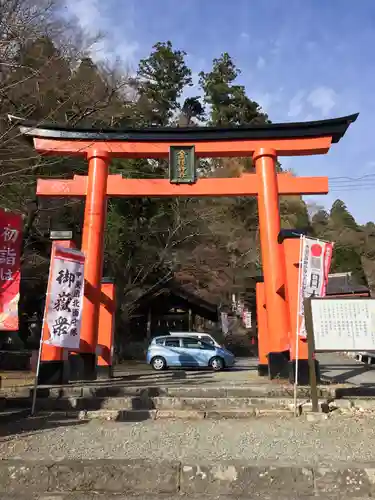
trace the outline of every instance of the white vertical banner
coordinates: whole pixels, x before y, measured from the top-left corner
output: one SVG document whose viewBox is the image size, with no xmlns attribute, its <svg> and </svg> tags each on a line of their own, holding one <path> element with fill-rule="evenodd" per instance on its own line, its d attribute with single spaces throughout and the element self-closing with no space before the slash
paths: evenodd
<svg viewBox="0 0 375 500">
<path fill-rule="evenodd" d="M 300 277 L 300 282 L 298 312 L 298 334 L 302 337 L 306 337 L 306 331 L 304 319 L 304 299 L 311 296 L 320 297 L 325 296 L 333 249 L 333 243 L 321 241 L 316 239 L 310 238 L 303 236 L 301 240 L 302 249 L 301 250 Z"/>
<path fill-rule="evenodd" d="M 232 294 L 232 312 L 235 313 L 236 313 L 237 306 L 236 303 L 237 305 L 236 299 L 236 295 L 234 294 Z"/>
<path fill-rule="evenodd" d="M 221 325 L 222 333 L 225 335 L 227 335 L 229 331 L 229 329 L 228 314 L 225 312 L 221 312 Z"/>
<path fill-rule="evenodd" d="M 246 329 L 250 329 L 252 326 L 252 318 L 251 311 L 245 308 L 242 315 L 243 323 Z"/>
<path fill-rule="evenodd" d="M 79 348 L 80 342 L 80 333 L 82 316 L 84 289 L 84 267 L 85 257 L 83 253 L 75 249 L 60 247 L 57 246 L 51 264 L 48 303 L 45 313 L 45 323 L 48 327 L 50 337 L 44 343 L 58 347 L 69 349 L 75 349 Z"/>
</svg>

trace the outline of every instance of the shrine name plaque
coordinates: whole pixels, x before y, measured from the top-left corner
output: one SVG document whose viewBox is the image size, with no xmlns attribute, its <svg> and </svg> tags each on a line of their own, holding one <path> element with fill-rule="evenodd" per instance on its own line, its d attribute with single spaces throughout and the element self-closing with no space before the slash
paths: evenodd
<svg viewBox="0 0 375 500">
<path fill-rule="evenodd" d="M 375 351 L 375 299 L 367 298 L 356 299 L 348 298 L 336 299 L 324 298 L 311 298 L 311 317 L 314 336 L 315 351 Z"/>
</svg>

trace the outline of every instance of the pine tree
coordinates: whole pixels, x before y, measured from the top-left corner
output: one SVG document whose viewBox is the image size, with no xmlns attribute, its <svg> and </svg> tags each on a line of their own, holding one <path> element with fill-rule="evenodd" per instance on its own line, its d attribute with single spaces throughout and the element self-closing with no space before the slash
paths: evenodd
<svg viewBox="0 0 375 500">
<path fill-rule="evenodd" d="M 186 52 L 179 50 L 174 50 L 171 41 L 164 42 L 158 42 L 153 46 L 153 50 L 148 58 L 142 59 L 139 64 L 137 74 L 138 79 L 137 86 L 137 90 L 145 108 L 144 121 L 144 125 L 153 125 L 166 126 L 180 106 L 179 100 L 185 87 L 192 84 L 191 70 L 187 66 L 185 62 Z M 148 103 L 148 109 L 143 103 Z"/>
<path fill-rule="evenodd" d="M 268 123 L 268 118 L 257 103 L 248 98 L 244 86 L 234 84 L 241 71 L 237 67 L 228 53 L 223 53 L 219 58 L 213 60 L 213 66 L 211 71 L 207 73 L 201 71 L 199 82 L 204 94 L 204 99 L 211 109 L 211 114 L 210 123 L 215 126 L 220 126 L 224 127 L 249 124 Z"/>
<path fill-rule="evenodd" d="M 333 204 L 330 213 L 330 218 L 335 227 L 340 228 L 340 227 L 345 228 L 349 228 L 354 230 L 358 230 L 358 226 L 354 218 L 350 213 L 347 208 L 346 204 L 341 200 L 337 199 Z"/>
</svg>

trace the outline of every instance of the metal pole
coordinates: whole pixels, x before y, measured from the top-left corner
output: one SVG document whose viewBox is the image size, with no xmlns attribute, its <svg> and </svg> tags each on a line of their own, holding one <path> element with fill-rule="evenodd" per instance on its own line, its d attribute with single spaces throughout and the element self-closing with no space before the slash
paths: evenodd
<svg viewBox="0 0 375 500">
<path fill-rule="evenodd" d="M 308 360 L 309 370 L 310 384 L 312 407 L 312 412 L 318 412 L 319 410 L 318 391 L 317 387 L 316 366 L 314 356 L 315 347 L 314 336 L 313 323 L 311 302 L 313 298 L 309 298 L 304 300 L 305 323 L 307 335 L 308 349 Z"/>
<path fill-rule="evenodd" d="M 43 343 L 44 327 L 45 327 L 47 311 L 49 302 L 51 281 L 52 277 L 52 267 L 54 252 L 53 244 L 52 246 L 51 259 L 49 268 L 49 272 L 45 303 L 41 332 L 39 346 L 38 358 L 34 383 L 34 388 L 33 392 L 31 412 L 31 416 L 33 416 L 35 412 L 36 401 L 38 382 L 40 368 L 41 358 Z"/>
<path fill-rule="evenodd" d="M 39 369 L 40 370 L 41 357 L 43 341 L 43 336 L 45 320 L 45 317 L 43 317 L 42 327 L 41 332 L 39 346 L 38 357 L 36 369 L 36 373 L 34 381 L 33 397 L 32 398 L 31 416 L 35 415 L 36 398 L 38 385 Z"/>
<path fill-rule="evenodd" d="M 295 371 L 294 394 L 294 410 L 295 416 L 298 416 L 297 407 L 297 399 L 298 377 L 298 369 L 299 347 L 299 323 L 300 317 L 301 295 L 301 283 L 302 265 L 303 243 L 305 236 L 300 235 L 300 243 L 299 264 L 298 287 L 297 311 L 296 326 L 295 349 L 296 358 L 295 361 Z"/>
</svg>

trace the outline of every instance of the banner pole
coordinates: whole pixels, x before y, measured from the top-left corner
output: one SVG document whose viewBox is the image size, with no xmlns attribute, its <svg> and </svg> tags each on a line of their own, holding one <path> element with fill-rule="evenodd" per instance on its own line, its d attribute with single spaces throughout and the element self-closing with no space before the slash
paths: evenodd
<svg viewBox="0 0 375 500">
<path fill-rule="evenodd" d="M 43 344 L 43 340 L 44 330 L 46 322 L 46 318 L 48 306 L 50 295 L 50 291 L 52 275 L 52 271 L 54 255 L 54 250 L 52 247 L 50 262 L 48 280 L 44 310 L 42 325 L 40 339 L 39 344 L 38 361 L 37 359 L 36 373 L 34 381 L 34 387 L 33 392 L 31 412 L 32 417 L 35 413 L 36 401 L 38 384 L 39 374 L 40 369 L 41 359 Z"/>
<path fill-rule="evenodd" d="M 300 243 L 299 262 L 298 285 L 297 313 L 296 316 L 296 326 L 295 349 L 295 353 L 296 357 L 295 362 L 295 369 L 294 392 L 294 412 L 295 416 L 298 416 L 297 407 L 297 398 L 298 376 L 298 369 L 299 347 L 299 323 L 300 315 L 301 293 L 301 282 L 302 266 L 303 244 L 303 239 L 306 238 L 302 235 L 300 235 Z"/>
<path fill-rule="evenodd" d="M 37 364 L 36 369 L 36 373 L 34 381 L 33 397 L 32 398 L 31 416 L 33 416 L 35 413 L 36 400 L 38 384 L 39 373 L 40 369 L 41 357 L 43 342 L 43 337 L 45 320 L 43 319 L 42 328 L 40 338 L 38 356 Z"/>
</svg>

